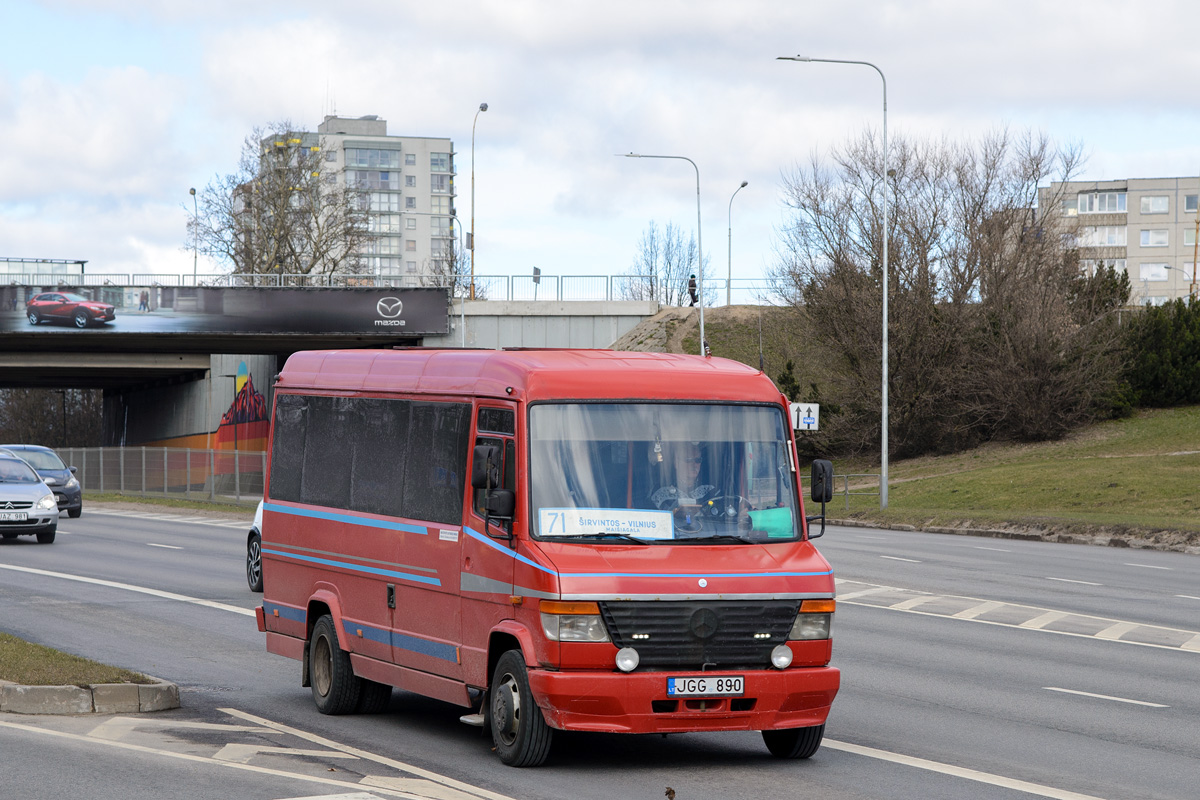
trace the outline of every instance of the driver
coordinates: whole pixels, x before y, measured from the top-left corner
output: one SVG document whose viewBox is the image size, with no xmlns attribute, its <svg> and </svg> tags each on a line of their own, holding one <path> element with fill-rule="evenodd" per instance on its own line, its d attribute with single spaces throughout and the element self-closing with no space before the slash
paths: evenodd
<svg viewBox="0 0 1200 800">
<path fill-rule="evenodd" d="M 662 486 L 651 494 L 650 499 L 657 509 L 668 510 L 683 505 L 699 505 L 714 494 L 716 487 L 710 484 L 700 483 L 703 464 L 702 450 L 698 442 L 686 442 L 673 447 L 670 457 L 675 483 Z"/>
</svg>

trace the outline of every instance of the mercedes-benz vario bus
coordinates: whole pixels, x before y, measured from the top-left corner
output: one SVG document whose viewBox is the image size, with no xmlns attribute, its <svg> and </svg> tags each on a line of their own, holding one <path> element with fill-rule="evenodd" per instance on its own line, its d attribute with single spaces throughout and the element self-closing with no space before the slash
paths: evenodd
<svg viewBox="0 0 1200 800">
<path fill-rule="evenodd" d="M 386 710 L 393 686 L 464 707 L 463 721 L 488 727 L 502 761 L 528 767 L 545 761 L 555 731 L 665 734 L 692 731 L 760 731 L 771 754 L 807 758 L 818 749 L 840 674 L 830 663 L 835 581 L 830 567 L 809 539 L 787 403 L 764 373 L 733 361 L 698 356 L 594 350 L 436 350 L 417 349 L 296 352 L 276 379 L 261 539 L 264 599 L 256 614 L 269 651 L 302 661 L 301 677 L 322 712 L 332 714 Z M 829 462 L 814 464 L 813 499 L 829 500 Z"/>
</svg>

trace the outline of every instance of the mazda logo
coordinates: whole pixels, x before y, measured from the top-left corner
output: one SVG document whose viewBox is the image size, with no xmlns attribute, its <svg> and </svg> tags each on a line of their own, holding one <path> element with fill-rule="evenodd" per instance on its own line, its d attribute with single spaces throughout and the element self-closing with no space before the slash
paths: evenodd
<svg viewBox="0 0 1200 800">
<path fill-rule="evenodd" d="M 403 304 L 400 299 L 393 297 L 386 297 L 380 299 L 377 303 L 376 309 L 379 315 L 388 318 L 394 318 L 399 317 L 402 312 Z"/>
<path fill-rule="evenodd" d="M 717 614 L 712 610 L 708 608 L 700 608 L 692 614 L 689 623 L 689 629 L 698 639 L 707 639 L 713 636 L 717 631 L 719 624 L 719 620 Z"/>
</svg>

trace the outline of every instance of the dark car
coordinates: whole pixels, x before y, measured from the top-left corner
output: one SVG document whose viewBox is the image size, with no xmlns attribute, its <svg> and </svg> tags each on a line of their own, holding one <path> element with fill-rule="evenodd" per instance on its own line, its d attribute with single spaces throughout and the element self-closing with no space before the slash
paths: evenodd
<svg viewBox="0 0 1200 800">
<path fill-rule="evenodd" d="M 82 488 L 75 475 L 76 467 L 66 465 L 53 449 L 44 446 L 21 444 L 0 444 L 0 450 L 11 453 L 27 462 L 38 474 L 54 494 L 59 511 L 66 511 L 71 518 L 79 518 L 82 512 Z"/>
<path fill-rule="evenodd" d="M 39 543 L 52 543 L 55 538 L 59 513 L 54 495 L 31 466 L 21 458 L 0 453 L 0 534 L 5 539 L 13 539 L 20 535 L 35 534 Z"/>
<path fill-rule="evenodd" d="M 46 292 L 34 296 L 26 303 L 27 317 L 33 326 L 45 321 L 72 322 L 77 328 L 85 328 L 94 324 L 102 324 L 115 319 L 115 311 L 112 305 L 92 300 L 77 294 L 62 292 Z"/>
</svg>

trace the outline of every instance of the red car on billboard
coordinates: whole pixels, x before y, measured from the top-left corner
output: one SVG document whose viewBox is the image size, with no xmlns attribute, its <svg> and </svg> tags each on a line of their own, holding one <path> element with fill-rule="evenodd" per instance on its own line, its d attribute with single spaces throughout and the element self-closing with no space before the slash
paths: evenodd
<svg viewBox="0 0 1200 800">
<path fill-rule="evenodd" d="M 77 328 L 86 328 L 94 324 L 99 325 L 115 319 L 115 311 L 112 305 L 92 300 L 77 294 L 62 292 L 46 292 L 34 296 L 26 304 L 27 316 L 31 325 L 37 325 L 44 321 L 72 322 Z"/>
</svg>

